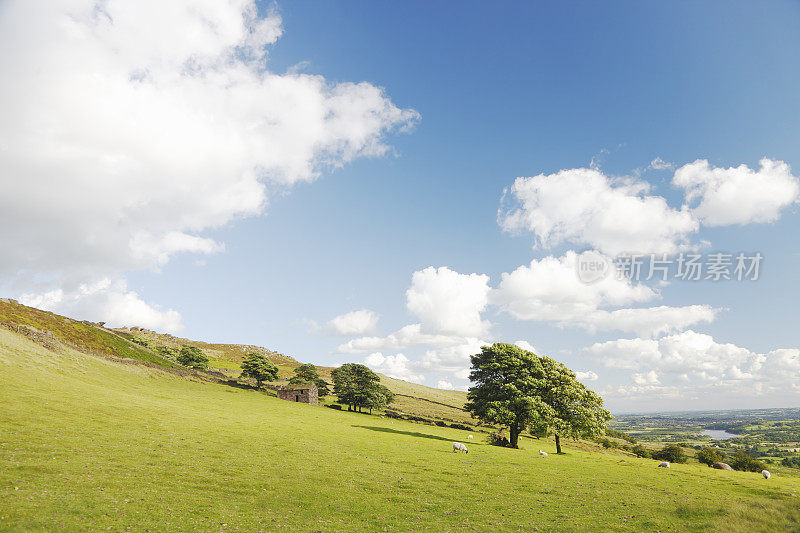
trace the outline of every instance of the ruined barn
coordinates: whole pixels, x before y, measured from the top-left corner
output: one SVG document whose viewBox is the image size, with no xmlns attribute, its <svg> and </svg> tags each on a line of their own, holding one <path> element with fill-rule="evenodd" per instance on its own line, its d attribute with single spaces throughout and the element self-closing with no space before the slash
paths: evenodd
<svg viewBox="0 0 800 533">
<path fill-rule="evenodd" d="M 281 399 L 289 401 L 306 403 L 314 405 L 318 405 L 318 390 L 315 384 L 311 383 L 304 383 L 302 384 L 290 384 L 280 387 L 277 391 L 277 397 Z"/>
</svg>

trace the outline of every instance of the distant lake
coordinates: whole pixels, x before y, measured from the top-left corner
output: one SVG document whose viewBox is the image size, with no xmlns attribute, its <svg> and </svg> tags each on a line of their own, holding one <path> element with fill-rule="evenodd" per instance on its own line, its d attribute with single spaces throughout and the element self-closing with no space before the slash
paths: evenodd
<svg viewBox="0 0 800 533">
<path fill-rule="evenodd" d="M 709 436 L 713 439 L 718 440 L 724 440 L 737 437 L 740 435 L 733 434 L 723 430 L 714 430 L 706 429 L 701 432 L 701 434 Z"/>
</svg>

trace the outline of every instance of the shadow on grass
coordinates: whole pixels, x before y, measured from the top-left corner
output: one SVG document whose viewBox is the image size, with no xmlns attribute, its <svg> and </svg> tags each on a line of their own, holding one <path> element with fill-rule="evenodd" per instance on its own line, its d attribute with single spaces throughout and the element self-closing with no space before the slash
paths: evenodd
<svg viewBox="0 0 800 533">
<path fill-rule="evenodd" d="M 411 436 L 421 438 L 451 442 L 454 442 L 450 439 L 434 435 L 417 432 L 396 430 L 394 429 L 382 427 L 356 425 L 355 427 L 361 428 L 373 431 L 396 434 Z"/>
</svg>

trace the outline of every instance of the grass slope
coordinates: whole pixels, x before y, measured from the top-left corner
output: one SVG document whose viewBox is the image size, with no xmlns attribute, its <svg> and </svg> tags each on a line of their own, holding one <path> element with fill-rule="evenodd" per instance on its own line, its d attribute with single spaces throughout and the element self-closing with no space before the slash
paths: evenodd
<svg viewBox="0 0 800 533">
<path fill-rule="evenodd" d="M 176 369 L 180 366 L 122 337 L 114 332 L 88 322 L 83 322 L 49 312 L 22 305 L 8 299 L 0 299 L 0 325 L 22 332 L 33 338 L 38 339 L 41 344 L 57 349 L 62 343 L 86 353 L 92 353 L 105 356 L 130 358 Z"/>
<path fill-rule="evenodd" d="M 371 531 L 536 530 L 741 530 L 796 530 L 800 522 L 799 479 L 776 476 L 767 481 L 756 474 L 718 471 L 699 465 L 675 465 L 670 470 L 655 468 L 655 462 L 569 449 L 564 456 L 539 457 L 539 447 L 553 453 L 552 442 L 524 440 L 524 450 L 511 450 L 469 441 L 469 455 L 451 453 L 451 440 L 465 441 L 465 432 L 281 401 L 258 392 L 187 380 L 150 368 L 127 365 L 66 350 L 57 355 L 21 335 L 0 328 L 0 530 L 218 530 Z"/>
</svg>

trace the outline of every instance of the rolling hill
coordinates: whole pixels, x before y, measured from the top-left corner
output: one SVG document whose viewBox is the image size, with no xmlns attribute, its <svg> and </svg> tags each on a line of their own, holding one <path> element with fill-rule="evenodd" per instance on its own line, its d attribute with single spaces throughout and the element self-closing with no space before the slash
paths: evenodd
<svg viewBox="0 0 800 533">
<path fill-rule="evenodd" d="M 418 531 L 489 530 L 752 531 L 797 530 L 800 523 L 800 479 L 777 471 L 770 481 L 751 473 L 717 471 L 698 464 L 673 465 L 670 470 L 655 467 L 655 462 L 568 444 L 565 455 L 555 456 L 552 441 L 523 438 L 521 451 L 489 446 L 478 436 L 470 442 L 465 431 L 282 401 L 261 392 L 181 375 L 148 361 L 123 337 L 96 336 L 93 329 L 77 328 L 84 336 L 72 338 L 75 345 L 90 346 L 98 353 L 85 353 L 60 341 L 58 347 L 32 335 L 4 327 L 0 331 L 0 531 L 98 530 L 131 531 L 173 530 Z M 142 365 L 106 355 L 104 347 L 115 344 L 142 357 Z M 457 394 L 440 390 L 429 401 L 456 402 Z M 468 442 L 469 454 L 452 453 L 451 441 Z M 423 389 L 405 383 L 406 391 L 422 395 Z M 540 448 L 552 453 L 548 458 L 537 455 Z"/>
</svg>

